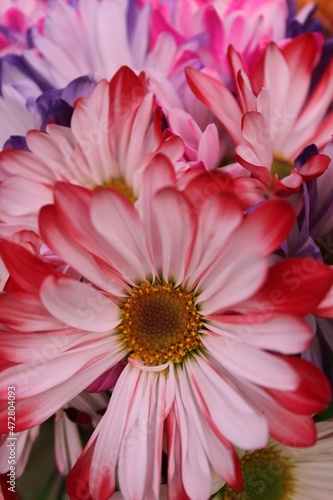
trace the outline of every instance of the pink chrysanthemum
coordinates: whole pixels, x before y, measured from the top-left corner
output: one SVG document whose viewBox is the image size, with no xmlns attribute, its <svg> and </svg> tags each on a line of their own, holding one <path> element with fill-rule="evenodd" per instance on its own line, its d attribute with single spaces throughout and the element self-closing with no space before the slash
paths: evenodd
<svg viewBox="0 0 333 500">
<path fill-rule="evenodd" d="M 18 426 L 22 429 L 36 425 L 53 413 L 122 359 L 129 361 L 120 374 L 106 412 L 69 477 L 68 488 L 70 498 L 109 499 L 116 489 L 116 477 L 125 498 L 159 498 L 162 449 L 168 453 L 168 498 L 207 499 L 211 492 L 211 476 L 214 472 L 234 487 L 242 485 L 238 460 L 232 446 L 251 449 L 265 446 L 270 435 L 281 441 L 296 446 L 313 444 L 317 436 L 310 415 L 323 409 L 330 398 L 328 386 L 323 376 L 314 366 L 295 356 L 309 344 L 313 333 L 303 316 L 313 310 L 332 284 L 332 272 L 323 265 L 310 259 L 293 259 L 271 266 L 267 257 L 287 236 L 294 222 L 293 211 L 287 202 L 271 201 L 245 217 L 235 197 L 228 193 L 209 198 L 198 212 L 187 197 L 169 186 L 142 199 L 142 218 L 128 200 L 114 190 L 98 189 L 93 192 L 77 186 L 60 184 L 55 187 L 55 204 L 43 208 L 40 217 L 40 230 L 46 243 L 86 279 L 78 281 L 61 274 L 24 249 L 9 242 L 2 242 L 2 255 L 11 273 L 11 288 L 0 297 L 0 320 L 8 329 L 3 334 L 4 368 L 0 376 L 3 407 L 0 431 L 7 425 L 6 390 L 9 382 L 17 387 L 17 411 L 20 415 Z M 172 179 L 173 166 L 166 161 L 159 163 L 158 176 Z"/>
<path fill-rule="evenodd" d="M 231 66 L 233 70 L 237 99 L 227 87 L 210 76 L 188 67 L 188 80 L 197 97 L 213 111 L 225 127 L 234 143 L 237 161 L 257 179 L 275 192 L 299 190 L 303 180 L 310 180 L 320 175 L 328 166 L 329 158 L 324 155 L 315 155 L 299 168 L 294 167 L 294 161 L 304 148 L 313 142 L 321 149 L 329 140 L 333 123 L 333 114 L 329 107 L 332 100 L 333 63 L 331 62 L 314 90 L 310 93 L 310 88 L 312 73 L 321 53 L 323 39 L 319 34 L 309 33 L 292 40 L 281 49 L 275 43 L 270 43 L 253 71 L 249 71 L 245 60 L 231 48 L 229 52 Z M 309 55 L 305 59 L 304 52 Z"/>
<path fill-rule="evenodd" d="M 80 98 L 76 102 L 70 128 L 58 125 L 49 125 L 46 133 L 34 129 L 27 133 L 27 144 L 30 151 L 22 151 L 7 149 L 0 153 L 0 220 L 4 222 L 1 233 L 11 233 L 23 228 L 37 230 L 37 213 L 42 206 L 52 202 L 52 189 L 56 181 L 64 181 L 94 189 L 99 186 L 109 186 L 116 189 L 132 201 L 136 201 L 140 196 L 143 174 L 152 156 L 159 153 L 176 160 L 183 154 L 183 140 L 175 136 L 163 137 L 160 109 L 156 109 L 154 93 L 146 91 L 144 77 L 140 78 L 128 67 L 122 67 L 110 81 L 103 80 L 98 83 L 90 99 Z"/>
</svg>

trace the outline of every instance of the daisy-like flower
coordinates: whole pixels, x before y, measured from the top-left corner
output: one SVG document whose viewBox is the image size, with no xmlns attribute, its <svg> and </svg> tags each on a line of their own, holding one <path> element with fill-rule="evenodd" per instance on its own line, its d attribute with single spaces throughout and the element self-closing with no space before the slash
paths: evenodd
<svg viewBox="0 0 333 500">
<path fill-rule="evenodd" d="M 195 95 L 213 111 L 227 130 L 235 146 L 236 158 L 242 166 L 250 171 L 252 175 L 275 192 L 296 190 L 300 188 L 303 179 L 308 180 L 318 176 L 328 167 L 329 159 L 323 155 L 314 155 L 301 167 L 293 162 L 305 147 L 314 142 L 320 149 L 327 144 L 332 130 L 333 122 L 333 113 L 328 109 L 332 100 L 333 78 L 333 62 L 331 62 L 313 92 L 309 95 L 312 71 L 319 58 L 323 41 L 320 34 L 309 33 L 295 38 L 281 49 L 274 43 L 269 44 L 262 58 L 251 73 L 246 68 L 246 64 L 234 50 L 230 48 L 230 62 L 233 69 L 238 102 L 233 96 L 230 90 L 220 82 L 209 76 L 192 68 L 188 68 L 188 80 Z M 312 55 L 306 58 L 301 55 L 305 53 Z"/>
<path fill-rule="evenodd" d="M 236 197 L 226 193 L 208 199 L 199 212 L 195 210 L 189 198 L 172 187 L 173 166 L 166 160 L 159 164 L 158 176 L 169 179 L 169 186 L 142 198 L 142 217 L 124 196 L 111 189 L 88 190 L 78 186 L 60 184 L 55 187 L 55 204 L 42 208 L 40 218 L 41 234 L 48 246 L 85 278 L 82 282 L 60 274 L 24 249 L 3 240 L 2 255 L 11 274 L 11 288 L 0 297 L 0 320 L 11 331 L 2 333 L 5 370 L 0 374 L 2 407 L 0 431 L 8 423 L 5 405 L 8 381 L 17 386 L 18 430 L 37 425 L 120 361 L 128 360 L 117 381 L 106 412 L 69 477 L 68 490 L 70 498 L 109 499 L 116 489 L 116 476 L 125 498 L 158 498 L 164 433 L 168 462 L 168 498 L 188 498 L 201 500 L 210 496 L 212 472 L 235 487 L 241 487 L 242 481 L 234 446 L 252 450 L 265 446 L 269 435 L 290 445 L 305 446 L 315 443 L 316 431 L 310 415 L 325 408 L 330 396 L 327 382 L 318 369 L 293 354 L 301 352 L 311 340 L 313 329 L 303 320 L 326 293 L 332 282 L 332 272 L 323 265 L 310 259 L 293 259 L 271 266 L 267 257 L 287 236 L 294 222 L 293 211 L 288 203 L 278 200 L 267 203 L 245 217 Z"/>
<path fill-rule="evenodd" d="M 241 493 L 228 486 L 226 486 L 214 496 L 214 500 L 265 500 L 269 499 L 280 500 L 328 500 L 332 497 L 333 485 L 333 421 L 316 423 L 318 434 L 318 441 L 314 446 L 307 448 L 293 448 L 282 445 L 273 440 L 263 449 L 250 453 L 245 453 L 241 460 L 244 483 L 244 489 Z"/>
<path fill-rule="evenodd" d="M 36 130 L 29 131 L 26 137 L 28 151 L 20 151 L 7 149 L 0 153 L 0 171 L 1 187 L 0 218 L 3 222 L 2 231 L 12 232 L 19 229 L 26 228 L 37 230 L 37 213 L 42 206 L 52 202 L 52 188 L 57 181 L 65 181 L 93 189 L 99 186 L 107 186 L 115 188 L 134 202 L 139 199 L 143 174 L 153 154 L 163 153 L 171 159 L 176 160 L 183 154 L 183 144 L 181 138 L 171 135 L 167 138 L 163 137 L 160 109 L 155 110 L 155 98 L 152 92 L 147 92 L 143 81 L 129 68 L 123 66 L 109 83 L 104 79 L 97 85 L 89 99 L 81 98 L 76 101 L 70 127 L 52 124 L 46 127 L 47 134 Z"/>
</svg>

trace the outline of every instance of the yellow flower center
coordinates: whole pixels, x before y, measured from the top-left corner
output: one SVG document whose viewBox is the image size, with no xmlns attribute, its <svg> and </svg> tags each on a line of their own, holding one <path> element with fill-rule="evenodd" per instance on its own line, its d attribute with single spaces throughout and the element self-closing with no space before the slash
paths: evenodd
<svg viewBox="0 0 333 500">
<path fill-rule="evenodd" d="M 292 465 L 290 459 L 273 446 L 270 446 L 263 449 L 244 455 L 241 461 L 242 472 L 244 481 L 244 490 L 240 492 L 226 485 L 222 488 L 220 498 L 224 500 L 291 500 L 294 496 L 295 491 L 294 486 L 294 480 L 292 472 Z"/>
<path fill-rule="evenodd" d="M 137 199 L 132 189 L 126 182 L 123 178 L 119 177 L 120 178 L 113 178 L 111 179 L 102 186 L 106 187 L 110 187 L 114 189 L 129 200 L 130 202 L 134 203 Z"/>
<path fill-rule="evenodd" d="M 189 352 L 203 347 L 200 335 L 203 325 L 203 321 L 195 303 L 195 296 L 193 292 L 187 292 L 181 287 L 175 287 L 170 283 L 155 281 L 154 283 L 144 282 L 138 287 L 134 289 L 124 304 L 120 308 L 123 319 L 118 327 L 124 344 L 131 356 L 150 366 L 158 366 L 167 362 L 180 363 Z"/>
<path fill-rule="evenodd" d="M 276 157 L 275 156 L 271 167 L 271 171 L 272 175 L 277 174 L 279 180 L 281 180 L 291 174 L 292 170 L 295 167 L 292 163 L 287 160 L 280 158 Z"/>
</svg>

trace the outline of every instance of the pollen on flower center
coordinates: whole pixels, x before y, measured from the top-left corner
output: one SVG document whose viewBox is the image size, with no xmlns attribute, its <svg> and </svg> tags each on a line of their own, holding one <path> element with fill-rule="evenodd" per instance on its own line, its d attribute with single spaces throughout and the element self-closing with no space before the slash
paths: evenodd
<svg viewBox="0 0 333 500">
<path fill-rule="evenodd" d="M 292 470 L 292 465 L 290 459 L 272 446 L 244 455 L 241 460 L 241 464 L 244 483 L 244 489 L 241 493 L 226 484 L 221 491 L 223 500 L 291 500 L 294 496 L 295 491 Z"/>
<path fill-rule="evenodd" d="M 157 366 L 167 362 L 180 363 L 186 354 L 203 346 L 201 342 L 200 333 L 203 325 L 202 318 L 195 304 L 195 297 L 193 292 L 187 292 L 180 287 L 175 287 L 169 283 L 155 281 L 154 283 L 144 282 L 137 288 L 133 289 L 132 293 L 120 309 L 123 318 L 119 327 L 123 342 L 132 357 L 140 360 L 148 365 Z"/>
<path fill-rule="evenodd" d="M 108 181 L 102 186 L 106 187 L 110 187 L 114 189 L 125 197 L 131 202 L 133 203 L 137 200 L 132 189 L 126 182 L 123 178 L 119 177 L 117 178 L 113 178 Z"/>
</svg>

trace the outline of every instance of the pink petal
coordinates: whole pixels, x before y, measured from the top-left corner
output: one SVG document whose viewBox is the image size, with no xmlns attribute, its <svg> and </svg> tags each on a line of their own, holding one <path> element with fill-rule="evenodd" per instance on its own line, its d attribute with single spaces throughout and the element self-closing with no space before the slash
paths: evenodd
<svg viewBox="0 0 333 500">
<path fill-rule="evenodd" d="M 187 270 L 187 274 L 189 278 L 189 288 L 193 287 L 197 281 L 203 274 L 213 263 L 235 230 L 243 220 L 241 208 L 236 198 L 228 193 L 224 193 L 209 199 L 205 202 L 198 215 L 198 226 L 197 235 L 191 253 L 189 266 Z M 209 188 L 209 183 L 204 187 Z M 203 187 L 203 182 L 199 183 Z M 214 182 L 212 178 L 212 186 Z"/>
<path fill-rule="evenodd" d="M 290 84 L 290 76 L 288 66 L 284 57 L 280 50 L 274 42 L 271 42 L 268 46 L 262 59 L 256 68 L 252 76 L 253 87 L 256 94 L 258 94 L 263 87 L 269 89 L 271 100 L 271 110 L 279 110 L 284 109 L 286 101 L 287 101 Z"/>
<path fill-rule="evenodd" d="M 247 402 L 238 391 L 236 391 L 212 365 L 207 360 L 197 357 L 195 363 L 189 363 L 187 368 L 189 375 L 189 379 L 196 397 L 197 403 L 210 426 L 215 429 L 234 445 L 244 449 L 253 449 L 263 447 L 266 445 L 268 437 L 268 430 L 265 418 L 257 413 Z"/>
<path fill-rule="evenodd" d="M 244 222 L 234 234 L 228 247 L 228 253 L 239 256 L 251 252 L 257 252 L 263 255 L 269 255 L 280 246 L 290 233 L 294 224 L 295 218 L 294 210 L 290 204 L 283 200 L 272 200 L 254 209 L 245 219 Z M 274 224 L 271 223 L 274 219 Z"/>
<path fill-rule="evenodd" d="M 288 97 L 286 103 L 286 107 L 291 115 L 297 115 L 300 111 L 306 99 L 310 83 L 310 76 L 313 70 L 319 56 L 322 43 L 318 38 L 314 33 L 308 33 L 299 36 L 289 42 L 282 50 L 284 56 L 288 65 L 291 83 L 288 90 Z M 308 57 L 303 57 L 305 53 Z"/>
<path fill-rule="evenodd" d="M 137 174 L 138 169 L 140 168 L 147 151 L 149 152 L 155 148 L 155 144 L 151 144 L 149 134 L 155 101 L 155 97 L 152 93 L 148 93 L 144 98 L 137 110 L 134 117 L 131 130 L 131 134 L 125 148 L 124 157 L 119 158 L 120 165 L 126 165 L 126 168 L 123 167 L 124 172 L 124 176 L 129 183 L 131 183 L 131 179 L 134 179 Z"/>
<path fill-rule="evenodd" d="M 268 394 L 257 386 L 251 384 L 243 386 L 243 390 L 244 394 L 253 405 L 266 416 L 269 426 L 270 435 L 279 441 L 287 445 L 295 447 L 301 446 L 302 447 L 312 446 L 316 440 L 316 429 L 314 421 L 310 416 L 296 415 L 281 406 Z"/>
<path fill-rule="evenodd" d="M 222 83 L 207 75 L 193 68 L 188 67 L 186 70 L 187 79 L 190 87 L 194 93 L 219 119 L 227 130 L 235 145 L 243 143 L 242 135 L 240 130 L 241 116 L 241 111 L 235 99 L 227 88 Z"/>
<path fill-rule="evenodd" d="M 126 437 L 123 441 L 120 449 L 118 470 L 120 487 L 125 497 L 132 498 L 136 496 L 143 498 L 159 499 L 162 450 L 162 444 L 164 421 L 165 384 L 166 380 L 163 374 L 157 378 L 149 373 L 142 373 L 139 384 L 143 386 L 142 394 L 136 410 L 132 408 L 126 432 Z M 135 395 L 139 398 L 139 389 Z"/>
<path fill-rule="evenodd" d="M 42 206 L 52 202 L 52 193 L 50 188 L 40 183 L 19 177 L 13 176 L 3 182 L 0 187 L 0 212 L 1 218 L 6 217 L 6 214 L 12 215 L 17 217 L 31 214 L 35 214 L 37 218 L 37 213 Z"/>
<path fill-rule="evenodd" d="M 258 348 L 265 349 L 286 354 L 297 354 L 305 350 L 311 341 L 314 332 L 310 326 L 303 320 L 295 316 L 289 316 L 281 314 L 272 318 L 268 321 L 258 322 L 253 319 L 252 322 L 250 316 L 242 323 L 237 323 L 237 315 L 235 324 L 223 322 L 223 315 L 220 322 L 217 316 L 214 320 L 210 315 L 210 322 L 206 325 L 209 330 L 222 336 L 227 336 L 231 340 L 244 342 Z M 224 319 L 228 318 L 224 315 Z"/>
<path fill-rule="evenodd" d="M 204 161 L 208 169 L 210 170 L 216 167 L 220 160 L 220 141 L 217 128 L 215 124 L 210 123 L 206 128 L 203 133 L 199 143 L 198 152 L 198 159 Z"/>
<path fill-rule="evenodd" d="M 269 124 L 261 113 L 254 111 L 248 112 L 242 117 L 242 133 L 244 138 L 251 146 L 259 161 L 258 166 L 266 166 L 269 170 L 273 159 L 271 134 Z M 246 156 L 244 160 L 247 160 Z"/>
<path fill-rule="evenodd" d="M 79 244 L 74 241 L 66 232 L 59 222 L 56 209 L 52 206 L 47 206 L 42 208 L 40 215 L 40 232 L 44 240 L 49 247 L 66 262 L 79 272 L 83 276 L 102 289 L 119 296 L 121 288 L 117 286 L 115 274 L 100 261 L 95 260 L 94 257 Z"/>
<path fill-rule="evenodd" d="M 36 153 L 32 153 L 27 151 L 18 151 L 9 149 L 1 152 L 0 157 L 0 180 L 4 180 L 8 177 L 15 176 L 20 176 L 22 177 L 38 183 L 44 182 L 45 183 L 52 183 L 56 181 L 57 177 L 55 174 L 58 164 L 51 161 L 51 166 L 56 168 L 52 171 L 50 168 L 50 157 L 48 156 L 49 164 Z M 46 135 L 41 132 L 35 130 L 34 134 L 41 135 Z M 34 133 L 30 132 L 31 136 Z"/>
<path fill-rule="evenodd" d="M 0 295 L 0 321 L 8 327 L 14 330 L 23 332 L 32 331 L 40 332 L 43 331 L 61 329 L 63 326 L 56 318 L 52 317 L 44 306 L 43 306 L 38 298 L 21 292 Z"/>
<path fill-rule="evenodd" d="M 284 390 L 293 390 L 297 388 L 300 382 L 300 378 L 295 370 L 283 359 L 279 356 L 265 352 L 244 343 L 238 340 L 232 340 L 225 338 L 208 335 L 202 337 L 202 341 L 209 352 L 222 366 L 236 376 L 244 378 L 259 385 Z"/>
<path fill-rule="evenodd" d="M 203 277 L 199 282 L 197 288 L 202 291 L 198 296 L 197 301 L 200 305 L 200 311 L 203 316 L 213 314 L 233 306 L 239 302 L 253 295 L 264 283 L 267 273 L 267 262 L 263 257 L 257 254 L 249 253 L 249 254 L 233 260 L 227 259 L 223 254 L 216 259 L 215 263 Z"/>
<path fill-rule="evenodd" d="M 182 387 L 182 383 L 178 392 L 176 392 L 175 411 L 179 429 L 180 451 L 180 455 L 174 458 L 177 467 L 181 468 L 181 477 L 186 493 L 191 500 L 199 500 L 205 498 L 209 498 L 211 486 L 210 481 L 210 466 L 205 451 L 205 438 L 202 423 L 204 420 L 198 411 L 195 404 L 195 400 L 191 398 L 187 391 L 189 387 Z M 196 440 L 191 439 L 194 434 L 196 436 Z M 182 382 L 183 378 L 181 375 L 179 382 Z M 181 392 L 182 398 L 180 396 Z"/>
<path fill-rule="evenodd" d="M 181 447 L 180 430 L 176 414 L 175 408 L 173 405 L 168 415 L 166 421 L 166 428 L 168 443 L 168 500 L 179 498 L 183 500 L 191 500 L 186 493 L 182 480 L 182 470 L 179 464 L 179 457 L 181 457 Z"/>
<path fill-rule="evenodd" d="M 103 189 L 94 191 L 91 208 L 91 220 L 94 228 L 101 235 L 105 242 L 104 246 L 108 251 L 108 258 L 110 262 L 114 266 L 121 271 L 128 281 L 140 279 L 145 281 L 146 275 L 153 275 L 153 267 L 149 257 L 142 223 L 136 211 L 131 203 L 118 193 Z M 106 219 L 105 214 L 108 215 Z"/>
<path fill-rule="evenodd" d="M 94 332 L 111 332 L 119 323 L 121 319 L 119 309 L 111 299 L 95 289 L 89 284 L 81 282 L 77 282 L 71 279 L 61 278 L 57 279 L 51 276 L 46 278 L 41 288 L 40 294 L 43 305 L 57 318 L 64 323 L 76 328 Z"/>
<path fill-rule="evenodd" d="M 0 383 L 4 388 L 14 384 L 17 388 L 17 400 L 16 404 L 17 412 L 20 416 L 17 422 L 16 429 L 18 431 L 35 426 L 43 422 L 78 394 L 102 373 L 125 356 L 118 342 L 114 342 L 104 334 L 80 334 L 81 344 L 57 357 L 54 357 L 58 347 L 49 344 L 45 353 L 39 349 L 36 358 L 25 365 L 15 366 L 0 373 Z M 4 433 L 8 430 L 7 413 L 7 408 L 0 411 L 0 432 Z M 1 409 L 6 401 L 6 394 L 1 392 Z M 49 356 L 50 348 L 53 357 Z"/>
<path fill-rule="evenodd" d="M 175 281 L 175 286 L 177 286 L 183 281 L 194 234 L 195 230 L 195 223 L 193 217 L 191 208 L 182 194 L 171 188 L 165 188 L 154 195 L 152 199 L 150 209 L 144 217 L 145 226 L 152 254 L 154 258 L 156 268 L 167 282 L 172 276 Z M 164 209 L 167 205 L 168 209 Z"/>
<path fill-rule="evenodd" d="M 18 289 L 31 294 L 37 294 L 42 283 L 47 275 L 51 275 L 58 276 L 58 273 L 53 270 L 50 266 L 39 258 L 35 256 L 22 246 L 7 240 L 1 240 L 0 245 L 1 255 L 10 274 L 11 280 L 16 290 Z"/>
<path fill-rule="evenodd" d="M 139 497 L 157 499 L 160 485 L 160 458 L 161 460 L 164 413 L 163 403 L 164 379 L 157 378 L 153 375 L 127 365 L 120 377 L 116 385 L 106 413 L 91 438 L 80 459 L 70 474 L 70 486 L 69 491 L 72 495 L 77 473 L 86 478 L 85 483 L 89 483 L 89 490 L 93 498 L 107 499 L 114 492 L 116 468 L 118 467 L 120 484 L 125 496 L 134 497 L 140 492 Z M 110 432 L 110 428 L 115 428 L 118 432 Z M 139 452 L 141 460 L 136 460 Z M 93 455 L 88 459 L 92 451 Z M 92 446 L 91 452 L 88 449 Z"/>
<path fill-rule="evenodd" d="M 295 314 L 301 316 L 311 313 L 326 294 L 332 285 L 332 270 L 327 266 L 311 258 L 294 257 L 274 265 L 270 267 L 266 283 L 253 298 L 246 301 L 237 309 L 243 312 L 250 311 L 254 314 L 259 316 L 269 308 L 270 314 L 277 313 Z"/>
<path fill-rule="evenodd" d="M 284 391 L 272 389 L 268 391 L 274 398 L 280 404 L 292 412 L 302 414 L 312 414 L 319 413 L 326 409 L 331 399 L 331 388 L 329 382 L 323 373 L 313 364 L 303 359 L 296 357 L 285 357 L 286 361 L 298 372 L 301 377 L 301 383 L 295 391 Z"/>
</svg>

